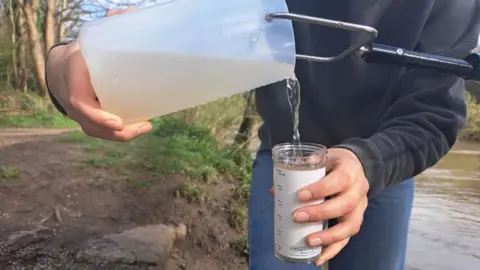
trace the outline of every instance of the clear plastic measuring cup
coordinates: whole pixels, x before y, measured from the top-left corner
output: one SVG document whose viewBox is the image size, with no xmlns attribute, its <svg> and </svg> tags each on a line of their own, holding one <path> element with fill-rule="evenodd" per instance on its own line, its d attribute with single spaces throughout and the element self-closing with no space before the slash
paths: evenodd
<svg viewBox="0 0 480 270">
<path fill-rule="evenodd" d="M 266 20 L 266 14 L 288 12 L 285 0 L 171 0 L 123 14 L 104 18 L 84 25 L 80 32 L 79 39 L 81 50 L 89 71 L 92 84 L 103 109 L 121 117 L 128 123 L 163 115 L 250 90 L 291 77 L 294 73 L 295 59 L 295 47 L 292 23 L 288 20 Z"/>
</svg>

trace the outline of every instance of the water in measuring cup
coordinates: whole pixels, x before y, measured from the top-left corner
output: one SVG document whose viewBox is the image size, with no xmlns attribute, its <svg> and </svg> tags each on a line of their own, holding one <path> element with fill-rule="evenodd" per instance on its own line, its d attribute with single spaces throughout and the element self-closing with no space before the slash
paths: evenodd
<svg viewBox="0 0 480 270">
<path fill-rule="evenodd" d="M 323 199 L 306 202 L 299 201 L 297 197 L 297 192 L 303 188 L 318 181 L 325 176 L 325 163 L 326 147 L 316 144 L 303 143 L 301 150 L 299 145 L 293 145 L 290 143 L 277 144 L 272 148 L 272 152 L 274 164 L 274 170 L 275 206 L 274 210 L 275 254 L 277 258 L 290 262 L 301 263 L 312 263 L 316 261 L 321 253 L 323 247 L 309 247 L 305 242 L 305 238 L 311 234 L 323 230 L 324 226 L 321 222 L 307 223 L 298 223 L 294 221 L 293 216 L 295 211 L 302 207 L 323 202 Z M 293 157 L 296 162 L 291 162 Z M 299 158 L 301 154 L 303 158 Z"/>
<path fill-rule="evenodd" d="M 292 118 L 293 128 L 293 144 L 299 146 L 300 152 L 300 158 L 301 156 L 301 145 L 299 129 L 299 121 L 300 99 L 300 84 L 297 78 L 294 76 L 286 80 L 287 85 L 286 89 L 287 93 L 287 98 L 290 106 Z"/>
<path fill-rule="evenodd" d="M 314 223 L 296 223 L 292 217 L 295 210 L 299 208 L 323 202 L 323 200 L 319 200 L 305 203 L 298 201 L 296 194 L 300 189 L 316 182 L 325 175 L 325 168 L 323 163 L 314 164 L 302 163 L 298 161 L 293 164 L 284 164 L 275 159 L 274 164 L 275 198 L 275 218 L 274 223 L 275 239 L 275 253 L 276 257 L 282 260 L 294 263 L 314 263 L 319 257 L 322 250 L 322 246 L 312 248 L 306 245 L 305 239 L 309 234 L 324 230 L 324 225 L 322 222 Z"/>
</svg>

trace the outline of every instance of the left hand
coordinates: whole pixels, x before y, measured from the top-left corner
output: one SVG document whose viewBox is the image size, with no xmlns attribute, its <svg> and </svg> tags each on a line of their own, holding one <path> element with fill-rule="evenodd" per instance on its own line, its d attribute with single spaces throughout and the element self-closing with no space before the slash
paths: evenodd
<svg viewBox="0 0 480 270">
<path fill-rule="evenodd" d="M 368 203 L 367 194 L 369 187 L 362 165 L 354 153 L 346 149 L 336 148 L 328 149 L 327 174 L 324 178 L 317 182 L 300 190 L 297 194 L 299 200 L 303 202 L 308 202 L 314 200 L 322 199 L 328 196 L 334 197 L 322 203 L 297 209 L 294 214 L 295 221 L 299 223 L 314 222 L 321 222 L 325 220 L 338 218 L 338 224 L 325 230 L 314 233 L 306 237 L 306 244 L 312 247 L 319 246 L 325 246 L 320 257 L 316 263 L 317 267 L 337 255 L 347 244 L 350 238 L 359 232 L 363 220 L 363 216 Z"/>
</svg>

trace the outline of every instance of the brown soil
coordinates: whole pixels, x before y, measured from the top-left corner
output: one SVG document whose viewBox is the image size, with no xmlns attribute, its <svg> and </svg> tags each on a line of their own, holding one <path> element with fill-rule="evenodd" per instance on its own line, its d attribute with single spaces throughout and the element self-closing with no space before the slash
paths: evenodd
<svg viewBox="0 0 480 270">
<path fill-rule="evenodd" d="M 233 185 L 228 183 L 222 183 L 210 186 L 208 203 L 194 205 L 176 196 L 175 191 L 185 180 L 181 177 L 171 177 L 167 179 L 161 179 L 146 172 L 131 172 L 119 175 L 118 171 L 111 169 L 94 168 L 83 163 L 85 154 L 81 147 L 74 144 L 62 143 L 55 140 L 64 130 L 34 130 L 10 129 L 0 131 L 0 166 L 10 166 L 20 170 L 19 178 L 8 180 L 0 180 L 0 242 L 6 238 L 13 232 L 21 230 L 30 230 L 39 226 L 44 226 L 53 230 L 55 238 L 32 255 L 18 259 L 0 258 L 0 269 L 85 269 L 76 263 L 73 256 L 76 248 L 87 239 L 109 233 L 118 232 L 141 225 L 162 223 L 167 224 L 183 223 L 187 225 L 188 235 L 185 241 L 177 243 L 169 263 L 168 270 L 181 269 L 209 270 L 222 269 L 247 269 L 247 260 L 230 244 L 242 236 L 228 225 L 227 202 L 231 194 Z M 135 180 L 148 181 L 155 183 L 147 188 L 131 188 Z M 128 269 L 150 269 L 141 266 Z"/>
</svg>

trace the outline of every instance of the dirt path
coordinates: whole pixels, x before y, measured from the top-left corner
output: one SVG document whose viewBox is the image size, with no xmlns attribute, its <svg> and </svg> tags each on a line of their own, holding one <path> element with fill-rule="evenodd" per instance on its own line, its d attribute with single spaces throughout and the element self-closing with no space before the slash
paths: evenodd
<svg viewBox="0 0 480 270">
<path fill-rule="evenodd" d="M 165 180 L 148 171 L 122 172 L 107 168 L 93 168 L 84 162 L 87 156 L 80 144 L 61 143 L 57 137 L 70 130 L 28 129 L 0 129 L 0 168 L 9 174 L 3 177 L 0 173 L 0 243 L 18 230 L 29 230 L 41 226 L 51 229 L 55 235 L 48 242 L 25 255 L 10 258 L 0 250 L 0 269 L 107 269 L 103 267 L 83 267 L 75 262 L 75 250 L 87 239 L 101 235 L 123 231 L 136 226 L 161 223 L 168 224 L 186 224 L 188 231 L 187 240 L 177 243 L 168 265 L 167 270 L 184 269 L 206 270 L 225 269 L 234 270 L 247 268 L 246 260 L 233 246 L 243 236 L 227 224 L 227 202 L 234 186 L 230 183 L 220 183 L 207 190 L 209 199 L 207 203 L 199 204 L 191 204 L 175 195 L 175 191 L 186 180 L 181 177 L 171 177 Z M 155 183 L 147 188 L 139 188 L 135 186 L 137 180 Z M 132 265 L 130 269 L 158 269 L 149 267 Z"/>
<path fill-rule="evenodd" d="M 29 141 L 33 140 L 37 140 L 42 141 L 52 139 L 52 135 L 54 137 L 70 131 L 75 129 L 52 129 L 34 128 L 30 129 L 20 128 L 0 128 L 0 148 L 11 145 L 16 143 Z"/>
</svg>

